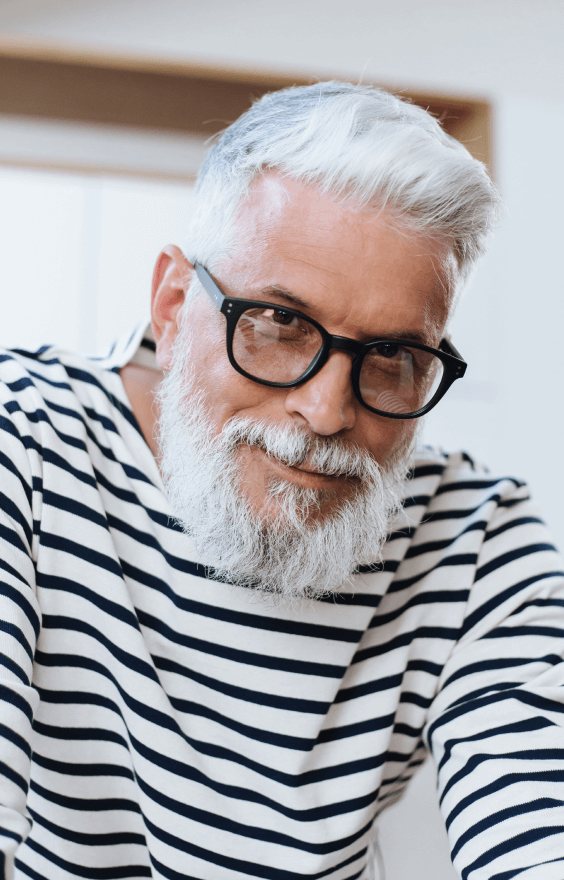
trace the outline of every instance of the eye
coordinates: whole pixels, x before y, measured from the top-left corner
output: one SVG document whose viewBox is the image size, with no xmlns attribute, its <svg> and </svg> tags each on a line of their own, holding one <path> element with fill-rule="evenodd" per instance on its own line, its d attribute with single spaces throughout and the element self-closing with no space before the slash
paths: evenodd
<svg viewBox="0 0 564 880">
<path fill-rule="evenodd" d="M 392 358 L 396 356 L 399 350 L 399 345 L 392 343 L 383 343 L 376 346 L 376 350 L 379 355 L 385 358 Z"/>
<path fill-rule="evenodd" d="M 272 319 L 275 323 L 286 326 L 290 325 L 294 319 L 294 316 L 284 311 L 280 310 L 275 310 L 272 315 Z"/>
</svg>

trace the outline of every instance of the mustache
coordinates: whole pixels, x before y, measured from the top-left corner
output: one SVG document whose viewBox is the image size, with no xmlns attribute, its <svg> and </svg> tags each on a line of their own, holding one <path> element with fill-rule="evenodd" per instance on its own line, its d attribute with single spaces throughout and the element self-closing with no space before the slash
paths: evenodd
<svg viewBox="0 0 564 880">
<path fill-rule="evenodd" d="M 280 427 L 267 422 L 240 418 L 234 418 L 226 424 L 217 439 L 226 450 L 234 451 L 242 445 L 256 446 L 267 455 L 291 467 L 300 466 L 306 463 L 315 467 L 320 473 L 330 476 L 356 478 L 362 481 L 373 481 L 381 472 L 380 466 L 369 452 L 350 442 L 337 437 L 329 438 L 311 434 L 306 430 L 297 426 Z"/>
</svg>

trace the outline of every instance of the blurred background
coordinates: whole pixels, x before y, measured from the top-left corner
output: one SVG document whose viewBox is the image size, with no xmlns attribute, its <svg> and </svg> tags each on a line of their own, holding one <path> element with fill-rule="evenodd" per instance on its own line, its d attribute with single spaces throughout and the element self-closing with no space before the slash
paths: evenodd
<svg viewBox="0 0 564 880">
<path fill-rule="evenodd" d="M 564 68 L 564 0 L 349 0 L 345 5 L 334 0 L 158 0 L 0 0 L 0 346 L 35 346 L 49 341 L 92 354 L 148 316 L 151 268 L 162 245 L 183 243 L 195 178 L 210 136 L 238 116 L 255 96 L 286 85 L 335 78 L 383 85 L 433 110 L 448 130 L 489 167 L 506 203 L 502 224 L 460 307 L 452 327 L 453 340 L 469 363 L 468 373 L 427 420 L 425 438 L 447 449 L 465 449 L 493 470 L 527 478 L 559 545 L 564 547 L 564 518 L 559 470 L 564 396 L 563 334 Z M 453 880 L 434 792 L 433 767 L 427 762 L 402 803 L 385 814 L 379 830 L 388 880 Z"/>
</svg>

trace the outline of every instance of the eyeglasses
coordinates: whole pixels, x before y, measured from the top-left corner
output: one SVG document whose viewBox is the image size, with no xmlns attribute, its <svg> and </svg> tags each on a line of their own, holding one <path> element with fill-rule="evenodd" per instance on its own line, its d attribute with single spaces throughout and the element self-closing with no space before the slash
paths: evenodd
<svg viewBox="0 0 564 880">
<path fill-rule="evenodd" d="M 265 302 L 225 296 L 206 269 L 196 261 L 194 265 L 199 280 L 214 304 L 225 317 L 227 324 L 227 353 L 232 367 L 245 377 L 263 385 L 282 388 L 291 388 L 307 381 L 323 368 L 332 350 L 345 351 L 353 356 L 351 378 L 355 395 L 361 404 L 372 413 L 395 419 L 410 419 L 422 416 L 437 404 L 455 380 L 464 376 L 467 365 L 457 350 L 447 339 L 443 338 L 439 350 L 416 342 L 383 338 L 364 343 L 348 338 L 329 334 L 318 322 L 296 310 Z"/>
</svg>

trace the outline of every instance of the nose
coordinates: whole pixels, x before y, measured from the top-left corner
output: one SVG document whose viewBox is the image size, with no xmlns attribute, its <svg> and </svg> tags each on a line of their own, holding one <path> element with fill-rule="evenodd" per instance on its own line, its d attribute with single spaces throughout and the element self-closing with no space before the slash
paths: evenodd
<svg viewBox="0 0 564 880">
<path fill-rule="evenodd" d="M 328 436 L 345 430 L 349 430 L 356 424 L 357 410 L 357 403 L 351 383 L 351 356 L 342 351 L 333 351 L 322 369 L 309 380 L 288 392 L 285 402 L 286 411 L 295 418 L 302 418 L 316 435 Z"/>
</svg>

